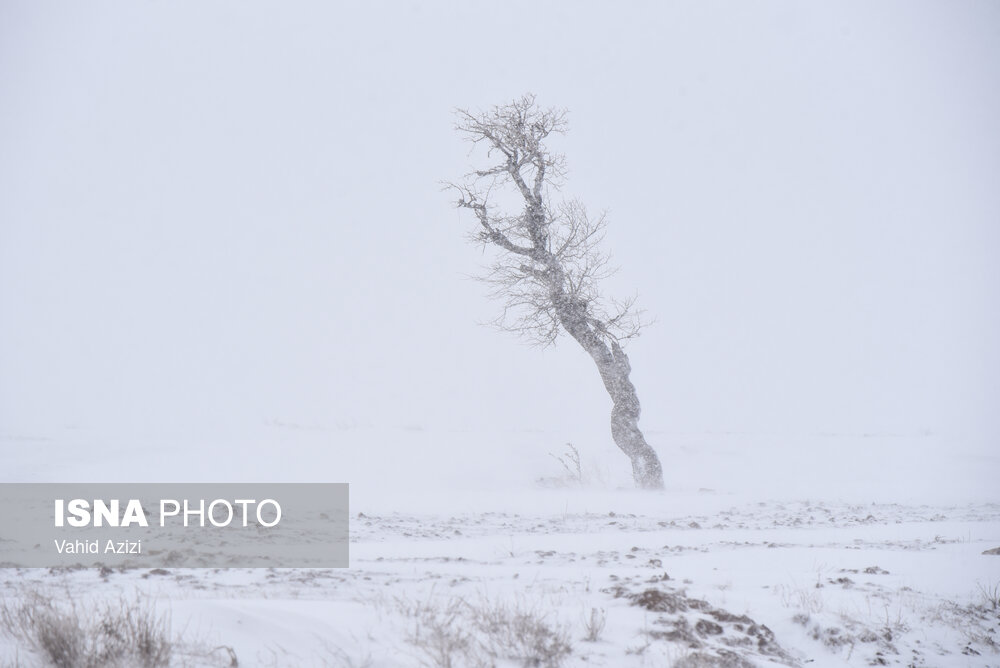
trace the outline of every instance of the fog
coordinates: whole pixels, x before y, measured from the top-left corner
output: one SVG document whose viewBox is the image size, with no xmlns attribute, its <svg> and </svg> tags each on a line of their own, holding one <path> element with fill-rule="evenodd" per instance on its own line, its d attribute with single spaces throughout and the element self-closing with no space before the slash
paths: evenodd
<svg viewBox="0 0 1000 668">
<path fill-rule="evenodd" d="M 0 4 L 0 433 L 56 438 L 66 428 L 141 438 L 235 433 L 277 423 L 323 428 L 372 425 L 462 430 L 606 430 L 610 404 L 591 361 L 569 338 L 543 351 L 480 324 L 497 314 L 484 285 L 471 279 L 488 258 L 465 237 L 475 223 L 439 185 L 478 166 L 454 128 L 453 108 L 483 109 L 533 91 L 542 105 L 568 108 L 571 132 L 552 143 L 566 154 L 570 171 L 563 193 L 609 214 L 608 247 L 620 267 L 607 292 L 638 299 L 656 323 L 628 348 L 647 427 L 658 445 L 688 433 L 945 435 L 991 443 L 997 433 L 1000 254 L 1000 5 L 983 2 L 931 3 L 590 3 L 56 3 L 31 1 Z"/>
</svg>

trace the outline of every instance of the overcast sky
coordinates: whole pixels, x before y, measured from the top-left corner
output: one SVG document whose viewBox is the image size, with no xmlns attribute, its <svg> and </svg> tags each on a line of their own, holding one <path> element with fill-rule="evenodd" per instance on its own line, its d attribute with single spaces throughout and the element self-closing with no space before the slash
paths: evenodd
<svg viewBox="0 0 1000 668">
<path fill-rule="evenodd" d="M 609 248 L 622 268 L 608 289 L 623 296 L 635 292 L 657 324 L 629 348 L 647 429 L 677 432 L 740 431 L 759 433 L 935 433 L 995 438 L 1000 387 L 1000 4 L 993 2 L 688 2 L 614 3 L 46 2 L 0 2 L 0 432 L 52 434 L 68 427 L 141 433 L 216 431 L 276 421 L 309 425 L 369 424 L 468 429 L 562 429 L 570 422 L 605 430 L 609 403 L 592 363 L 568 338 L 545 352 L 478 324 L 496 314 L 483 285 L 469 279 L 485 259 L 464 237 L 474 222 L 454 208 L 438 182 L 460 177 L 475 161 L 452 128 L 454 107 L 485 108 L 532 90 L 542 105 L 568 108 L 571 129 L 553 145 L 566 154 L 571 171 L 564 192 L 610 214 Z"/>
</svg>

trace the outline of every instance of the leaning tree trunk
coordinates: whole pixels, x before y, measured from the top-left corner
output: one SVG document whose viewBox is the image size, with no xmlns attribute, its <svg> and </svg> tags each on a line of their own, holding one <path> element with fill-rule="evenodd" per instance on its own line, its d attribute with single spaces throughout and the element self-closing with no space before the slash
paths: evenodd
<svg viewBox="0 0 1000 668">
<path fill-rule="evenodd" d="M 629 458 L 632 464 L 634 481 L 641 487 L 657 489 L 663 487 L 663 477 L 661 464 L 655 451 L 646 441 L 638 425 L 641 409 L 636 390 L 630 379 L 631 369 L 628 356 L 616 341 L 612 340 L 610 346 L 595 331 L 586 318 L 584 307 L 569 303 L 563 294 L 552 300 L 557 306 L 559 320 L 570 334 L 591 356 L 597 367 L 605 387 L 613 402 L 611 414 L 611 432 L 615 443 Z"/>
<path fill-rule="evenodd" d="M 630 365 L 627 355 L 616 342 L 612 341 L 612 368 L 605 369 L 602 362 L 597 362 L 598 368 L 613 402 L 611 417 L 611 429 L 613 438 L 618 446 L 631 459 L 634 480 L 641 486 L 647 488 L 663 488 L 662 468 L 658 456 L 647 442 L 638 426 L 641 409 L 635 388 L 630 379 Z"/>
</svg>

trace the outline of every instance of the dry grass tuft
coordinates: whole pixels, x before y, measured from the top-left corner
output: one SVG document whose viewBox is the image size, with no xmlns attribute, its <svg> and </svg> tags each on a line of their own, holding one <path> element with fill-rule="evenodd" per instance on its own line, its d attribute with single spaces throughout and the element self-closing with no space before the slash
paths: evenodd
<svg viewBox="0 0 1000 668">
<path fill-rule="evenodd" d="M 548 620 L 548 615 L 535 606 L 523 602 L 491 601 L 485 598 L 471 603 L 462 598 L 432 599 L 425 602 L 397 601 L 397 608 L 413 622 L 407 641 L 418 649 L 424 663 L 435 668 L 453 668 L 459 666 L 483 667 L 495 666 L 498 660 L 509 661 L 527 667 L 558 668 L 570 654 L 569 634 L 565 628 Z"/>
<path fill-rule="evenodd" d="M 83 611 L 72 601 L 58 603 L 51 598 L 32 592 L 22 601 L 0 603 L 0 631 L 40 657 L 48 665 L 59 668 L 165 668 L 170 665 L 173 647 L 170 637 L 169 618 L 157 615 L 152 607 L 123 599 L 116 604 L 108 604 Z"/>
</svg>

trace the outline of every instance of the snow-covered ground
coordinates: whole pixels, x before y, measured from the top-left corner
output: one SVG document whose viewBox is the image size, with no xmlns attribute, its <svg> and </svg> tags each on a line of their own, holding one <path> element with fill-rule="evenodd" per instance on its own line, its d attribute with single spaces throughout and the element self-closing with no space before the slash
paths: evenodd
<svg viewBox="0 0 1000 668">
<path fill-rule="evenodd" d="M 145 443 L 141 449 L 71 430 L 55 435 L 4 434 L 0 465 L 5 481 L 57 480 L 250 481 L 267 469 L 269 480 L 351 482 L 351 568 L 332 570 L 3 570 L 0 588 L 8 608 L 37 592 L 85 611 L 104 601 L 140 600 L 154 603 L 179 638 L 177 665 L 227 665 L 254 666 L 347 666 L 490 665 L 587 665 L 616 666 L 723 665 L 801 665 L 1000 666 L 1000 556 L 983 553 L 1000 546 L 999 455 L 993 447 L 930 435 L 842 435 L 648 434 L 665 462 L 667 489 L 653 494 L 630 489 L 626 461 L 602 435 L 554 435 L 536 432 L 482 433 L 399 427 L 295 425 L 273 422 L 241 439 Z M 31 653 L 9 638 L 2 641 L 7 663 L 30 665 Z M 580 477 L 568 458 L 567 439 L 581 452 Z"/>
</svg>

